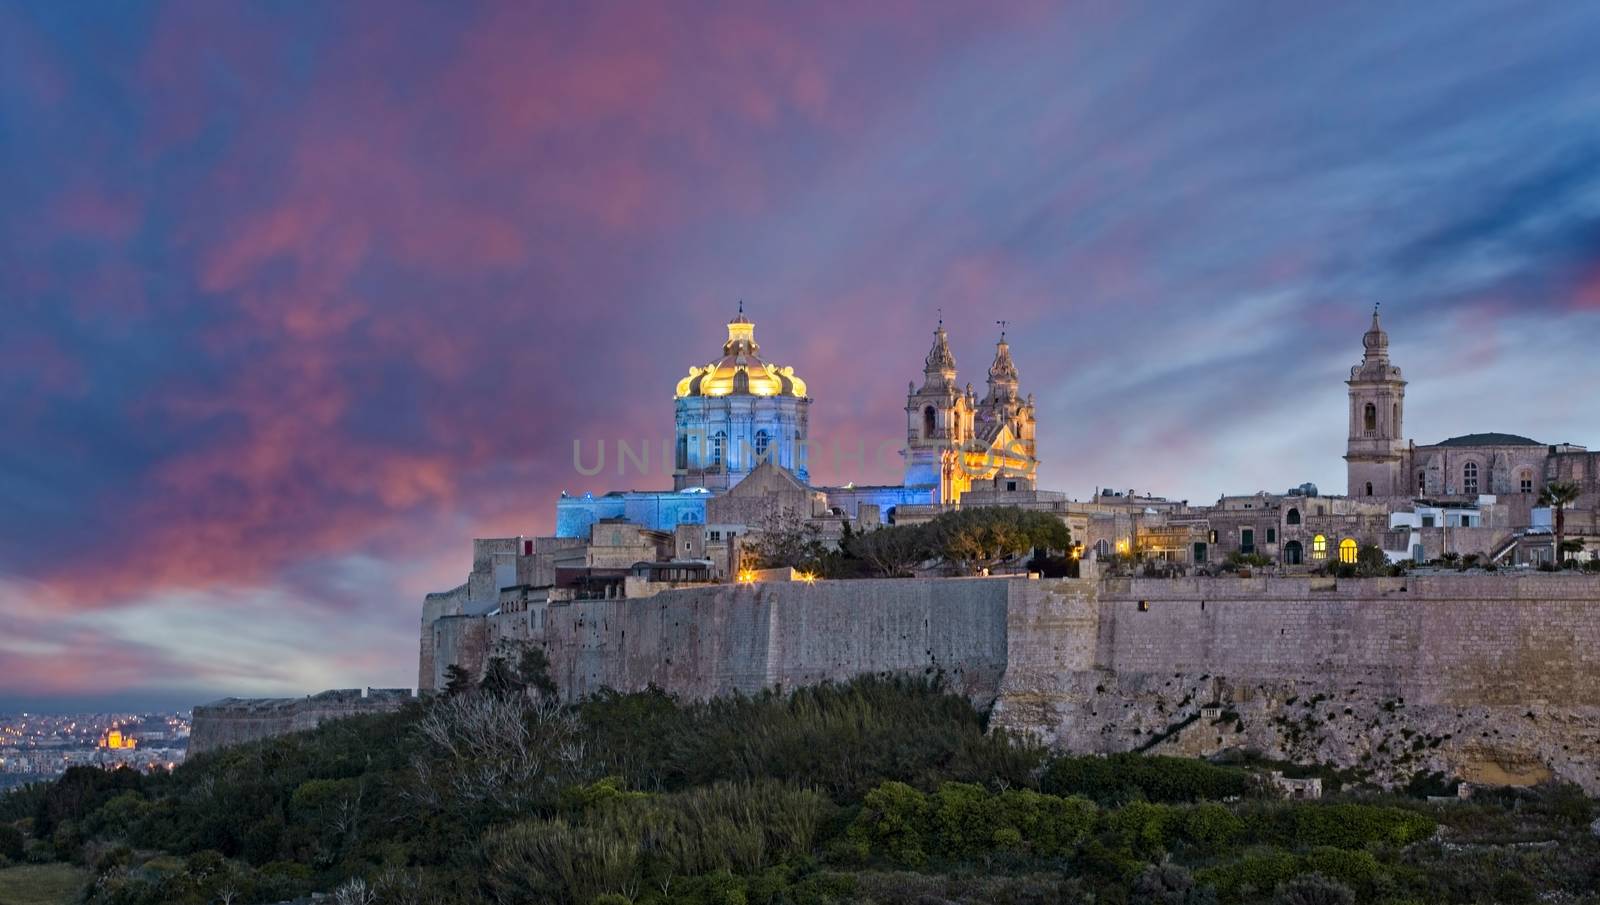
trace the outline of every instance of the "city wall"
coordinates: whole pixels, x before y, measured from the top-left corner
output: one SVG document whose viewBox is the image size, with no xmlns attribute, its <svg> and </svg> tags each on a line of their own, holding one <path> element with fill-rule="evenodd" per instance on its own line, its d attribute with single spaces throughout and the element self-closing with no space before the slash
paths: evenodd
<svg viewBox="0 0 1600 905">
<path fill-rule="evenodd" d="M 300 698 L 245 699 L 227 698 L 194 707 L 188 751 L 189 757 L 228 746 L 315 728 L 324 721 L 366 714 L 393 712 L 414 698 L 411 689 L 336 689 Z"/>
<path fill-rule="evenodd" d="M 944 674 L 955 688 L 994 710 L 993 724 L 1031 734 L 1067 751 L 1100 752 L 1135 750 L 1196 755 L 1243 749 L 1276 759 L 1335 764 L 1392 784 L 1432 772 L 1488 783 L 1530 783 L 1557 776 L 1600 790 L 1600 578 L 1574 575 L 1468 573 L 1388 579 L 1291 578 L 1151 580 L 921 579 L 733 585 L 666 591 L 650 598 L 533 604 L 523 613 L 441 619 L 424 631 L 423 646 L 434 662 L 481 669 L 483 658 L 531 643 L 545 647 L 555 680 L 569 698 L 603 689 L 638 690 L 653 684 L 690 699 L 800 685 L 866 673 Z"/>
<path fill-rule="evenodd" d="M 1338 765 L 1390 784 L 1433 772 L 1484 783 L 1525 784 L 1558 777 L 1600 790 L 1600 579 L 1578 575 L 1468 573 L 1391 579 L 1261 578 L 1015 583 L 1008 612 L 1008 665 L 993 721 L 1076 752 L 1136 751 L 1204 755 L 1232 749 L 1254 751 L 1276 759 Z"/>
<path fill-rule="evenodd" d="M 638 690 L 653 684 L 683 696 L 698 699 L 776 687 L 791 688 L 870 673 L 942 673 L 956 690 L 989 701 L 997 695 L 1005 668 L 1009 581 L 909 579 L 865 582 L 779 582 L 664 591 L 648 598 L 573 602 L 530 606 L 530 639 L 543 643 L 551 662 L 551 675 L 569 698 L 605 689 Z"/>
</svg>

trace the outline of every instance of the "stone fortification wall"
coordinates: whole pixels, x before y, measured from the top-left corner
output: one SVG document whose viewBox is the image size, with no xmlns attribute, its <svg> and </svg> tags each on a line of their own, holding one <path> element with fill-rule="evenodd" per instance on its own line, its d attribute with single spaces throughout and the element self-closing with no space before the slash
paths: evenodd
<svg viewBox="0 0 1600 905">
<path fill-rule="evenodd" d="M 227 746 L 314 728 L 328 720 L 373 713 L 394 712 L 414 697 L 409 689 L 341 689 L 300 698 L 250 699 L 228 698 L 195 707 L 188 752 L 191 756 Z"/>
<path fill-rule="evenodd" d="M 1556 775 L 1600 792 L 1600 583 L 1592 577 L 1534 574 L 1515 576 L 1483 574 L 1338 581 L 1314 578 L 1274 579 L 1107 580 L 1102 582 L 1039 582 L 1017 585 L 1008 616 L 1009 663 L 995 717 L 998 724 L 1035 733 L 1058 746 L 1079 751 L 1147 750 L 1203 755 L 1240 748 L 1287 760 L 1328 763 L 1363 771 L 1384 782 L 1401 783 L 1420 773 L 1439 772 L 1481 782 L 1533 782 Z M 1200 710 L 1211 703 L 1223 712 L 1205 720 Z"/>
<path fill-rule="evenodd" d="M 1014 582 L 1001 579 L 947 580 L 899 580 L 731 585 L 665 591 L 648 598 L 529 605 L 529 639 L 546 647 L 553 677 L 569 698 L 605 689 L 638 690 L 653 684 L 687 698 L 698 699 L 777 686 L 790 688 L 869 673 L 944 673 L 954 687 L 986 702 L 995 698 L 1005 666 L 1008 586 Z"/>
<path fill-rule="evenodd" d="M 529 604 L 524 612 L 443 617 L 425 626 L 423 644 L 435 675 L 457 661 L 475 672 L 496 652 L 514 659 L 520 644 L 542 645 L 565 697 L 656 686 L 694 699 L 882 672 L 943 674 L 980 704 L 995 701 L 995 724 L 1032 733 L 1064 749 L 1087 752 L 1138 750 L 1204 755 L 1237 748 L 1277 759 L 1340 765 L 1392 784 L 1434 771 L 1486 783 L 1570 779 L 1600 793 L 1600 579 L 1590 575 L 1479 573 L 1390 579 L 1256 578 L 1028 580 L 1022 579 L 920 579 L 710 586 L 666 591 L 649 598 Z"/>
</svg>

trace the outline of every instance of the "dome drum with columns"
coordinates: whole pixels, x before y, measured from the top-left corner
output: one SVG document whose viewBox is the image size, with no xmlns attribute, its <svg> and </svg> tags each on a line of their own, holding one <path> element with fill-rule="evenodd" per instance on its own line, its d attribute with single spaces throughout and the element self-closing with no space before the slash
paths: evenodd
<svg viewBox="0 0 1600 905">
<path fill-rule="evenodd" d="M 743 313 L 741 304 L 740 313 L 727 324 L 728 336 L 721 358 L 706 365 L 691 367 L 687 376 L 678 381 L 675 394 L 675 435 L 674 490 L 701 487 L 714 491 L 730 488 L 762 462 L 770 461 L 795 473 L 803 481 L 810 479 L 805 458 L 809 404 L 806 383 L 789 367 L 781 367 L 758 358 L 760 348 L 754 339 L 754 325 Z"/>
</svg>

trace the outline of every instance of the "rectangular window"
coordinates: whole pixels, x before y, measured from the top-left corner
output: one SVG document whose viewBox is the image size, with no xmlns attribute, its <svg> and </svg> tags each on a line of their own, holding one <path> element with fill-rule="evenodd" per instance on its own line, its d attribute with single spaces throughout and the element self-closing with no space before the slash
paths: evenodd
<svg viewBox="0 0 1600 905">
<path fill-rule="evenodd" d="M 1523 477 L 1520 482 L 1520 487 L 1521 493 L 1527 494 L 1533 492 L 1533 484 L 1532 479 L 1528 477 Z"/>
<path fill-rule="evenodd" d="M 1431 515 L 1424 515 L 1422 518 L 1422 527 L 1427 528 L 1435 527 L 1435 518 Z"/>
<path fill-rule="evenodd" d="M 1271 544 L 1276 543 L 1276 531 L 1274 527 L 1269 527 L 1266 532 L 1266 543 Z"/>
<path fill-rule="evenodd" d="M 1017 491 L 1017 483 L 1014 481 L 1008 481 L 1006 490 L 1011 491 Z"/>
<path fill-rule="evenodd" d="M 1240 552 L 1247 555 L 1254 553 L 1254 534 L 1253 529 L 1246 528 L 1241 530 Z"/>
</svg>

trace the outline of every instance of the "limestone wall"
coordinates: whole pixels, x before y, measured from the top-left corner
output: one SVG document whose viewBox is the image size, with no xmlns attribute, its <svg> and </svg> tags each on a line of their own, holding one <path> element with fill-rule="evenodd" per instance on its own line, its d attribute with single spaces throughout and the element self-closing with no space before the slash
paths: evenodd
<svg viewBox="0 0 1600 905">
<path fill-rule="evenodd" d="M 569 698 L 604 689 L 637 690 L 653 684 L 693 700 L 775 686 L 792 687 L 880 672 L 931 673 L 942 669 L 957 688 L 987 702 L 996 695 L 1005 666 L 1008 587 L 1013 579 L 948 580 L 908 579 L 814 583 L 781 582 L 671 590 L 646 598 L 529 605 L 529 635 L 547 649 L 553 677 Z"/>
<path fill-rule="evenodd" d="M 1059 746 L 1080 751 L 1165 750 L 1196 755 L 1241 747 L 1284 759 L 1330 763 L 1368 771 L 1381 782 L 1403 782 L 1416 773 L 1436 771 L 1487 782 L 1533 781 L 1555 775 L 1600 791 L 1600 582 L 1584 576 L 1533 574 L 1519 576 L 1475 575 L 1334 581 L 1314 578 L 1274 579 L 1106 580 L 1017 584 L 1008 616 L 1009 665 L 995 717 L 1000 725 L 1036 733 Z M 1210 722 L 1195 720 L 1202 705 L 1220 703 L 1232 718 Z"/>
<path fill-rule="evenodd" d="M 1600 578 L 1591 575 L 1481 573 L 1392 579 L 1252 578 L 1028 580 L 1022 579 L 920 579 L 710 586 L 666 591 L 649 598 L 529 604 L 524 612 L 440 618 L 424 631 L 434 677 L 457 661 L 475 672 L 495 652 L 514 658 L 519 644 L 543 645 L 555 680 L 569 699 L 609 688 L 634 691 L 652 684 L 692 699 L 885 672 L 943 673 L 980 704 L 995 703 L 995 724 L 1034 734 L 1064 749 L 1089 752 L 1145 750 L 1204 755 L 1239 748 L 1286 760 L 1329 763 L 1361 770 L 1382 783 L 1403 783 L 1419 773 L 1440 772 L 1482 782 L 1533 782 L 1555 775 L 1600 793 Z M 1202 721 L 1200 708 L 1215 701 L 1227 718 Z"/>
<path fill-rule="evenodd" d="M 228 698 L 195 707 L 188 751 L 190 756 L 245 742 L 313 729 L 328 720 L 373 713 L 394 712 L 413 697 L 410 689 L 340 689 L 300 698 L 245 699 Z"/>
</svg>

